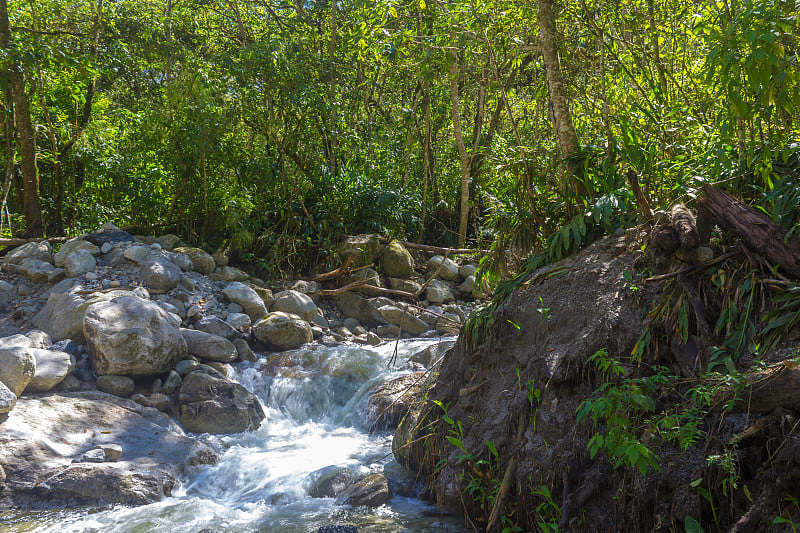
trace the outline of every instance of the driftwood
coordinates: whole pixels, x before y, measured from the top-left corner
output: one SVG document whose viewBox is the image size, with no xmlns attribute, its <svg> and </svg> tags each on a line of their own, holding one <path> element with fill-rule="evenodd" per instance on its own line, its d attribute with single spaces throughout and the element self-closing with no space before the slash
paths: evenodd
<svg viewBox="0 0 800 533">
<path fill-rule="evenodd" d="M 33 242 L 39 242 L 46 241 L 52 243 L 58 243 L 65 242 L 71 239 L 71 237 L 50 237 L 48 238 L 4 238 L 0 239 L 0 246 L 16 246 Z"/>
<path fill-rule="evenodd" d="M 786 229 L 774 222 L 767 216 L 754 210 L 739 200 L 727 193 L 706 185 L 703 189 L 706 196 L 699 200 L 700 205 L 722 226 L 737 234 L 748 248 L 760 254 L 779 267 L 793 278 L 800 279 L 800 239 L 793 235 L 789 235 Z"/>
<path fill-rule="evenodd" d="M 403 241 L 396 241 L 407 248 L 421 250 L 429 253 L 446 254 L 466 254 L 477 253 L 486 254 L 490 252 L 489 250 L 475 250 L 464 248 L 451 248 L 426 245 Z M 379 237 L 380 242 L 385 244 L 395 240 L 387 237 Z"/>
<path fill-rule="evenodd" d="M 316 275 L 311 278 L 311 281 L 320 282 L 328 281 L 336 278 L 342 277 L 350 272 L 350 266 L 355 256 L 350 255 L 352 256 L 348 256 L 344 264 L 336 269 L 329 272 Z"/>
</svg>

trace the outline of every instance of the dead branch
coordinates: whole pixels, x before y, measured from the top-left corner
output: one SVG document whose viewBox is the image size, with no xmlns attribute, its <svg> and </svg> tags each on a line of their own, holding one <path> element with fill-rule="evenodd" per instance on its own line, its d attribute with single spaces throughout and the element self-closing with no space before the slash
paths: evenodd
<svg viewBox="0 0 800 533">
<path fill-rule="evenodd" d="M 475 253 L 486 254 L 490 252 L 489 250 L 475 250 L 464 248 L 451 248 L 426 245 L 403 241 L 395 241 L 407 248 L 420 250 L 428 253 L 449 254 L 457 255 L 458 254 L 470 254 Z M 387 237 L 379 237 L 380 242 L 386 244 L 396 239 L 391 239 Z"/>
<path fill-rule="evenodd" d="M 513 484 L 513 480 L 516 470 L 517 462 L 516 457 L 512 456 L 507 466 L 493 507 L 487 524 L 486 531 L 488 533 L 494 530 L 495 525 L 499 522 L 509 492 Z M 516 438 L 513 446 L 517 446 L 522 439 L 524 431 L 527 426 L 525 422 L 525 414 L 523 411 L 519 416 Z"/>
<path fill-rule="evenodd" d="M 347 275 L 350 271 L 350 266 L 355 256 L 350 255 L 352 256 L 348 256 L 344 264 L 336 269 L 329 272 L 316 275 L 311 278 L 311 281 L 320 282 L 328 281 L 334 279 Z"/>
<path fill-rule="evenodd" d="M 695 271 L 710 267 L 720 263 L 737 255 L 738 251 L 730 251 L 732 252 L 727 252 L 709 261 L 697 265 L 693 265 L 680 270 L 665 274 L 651 277 L 643 280 L 645 283 L 665 280 L 684 274 L 689 274 Z"/>
<path fill-rule="evenodd" d="M 335 296 L 353 290 L 362 286 L 366 285 L 369 280 L 365 279 L 360 279 L 344 286 L 336 289 L 328 290 L 322 290 L 316 291 L 309 293 L 309 295 L 330 296 Z"/>
<path fill-rule="evenodd" d="M 0 246 L 16 246 L 33 242 L 39 242 L 46 241 L 52 243 L 60 243 L 65 242 L 71 239 L 71 237 L 50 237 L 48 238 L 4 238 L 0 239 Z"/>
</svg>

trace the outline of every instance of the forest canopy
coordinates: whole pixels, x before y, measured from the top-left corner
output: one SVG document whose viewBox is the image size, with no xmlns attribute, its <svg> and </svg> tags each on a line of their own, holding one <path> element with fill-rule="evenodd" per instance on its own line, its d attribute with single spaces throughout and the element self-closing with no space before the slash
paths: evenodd
<svg viewBox="0 0 800 533">
<path fill-rule="evenodd" d="M 459 2 L 435 0 L 320 1 L 240 0 L 43 0 L 20 2 L 0 1 L 4 186 L 2 192 L 2 236 L 62 236 L 91 230 L 106 221 L 181 235 L 186 241 L 230 249 L 239 261 L 266 275 L 307 270 L 330 261 L 331 243 L 343 233 L 376 232 L 430 244 L 488 246 L 522 255 L 549 247 L 565 253 L 597 235 L 634 222 L 644 199 L 656 209 L 678 199 L 690 202 L 698 187 L 711 182 L 763 208 L 774 219 L 797 232 L 800 191 L 800 78 L 797 7 L 793 0 L 725 0 L 708 2 L 663 0 L 606 1 L 502 0 Z M 637 198 L 626 177 L 632 169 L 643 193 Z"/>
</svg>

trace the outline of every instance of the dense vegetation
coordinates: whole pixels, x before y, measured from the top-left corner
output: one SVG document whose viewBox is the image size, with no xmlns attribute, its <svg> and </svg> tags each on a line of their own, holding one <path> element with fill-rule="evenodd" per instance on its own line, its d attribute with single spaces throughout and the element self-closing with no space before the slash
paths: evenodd
<svg viewBox="0 0 800 533">
<path fill-rule="evenodd" d="M 309 2 L 274 0 L 97 0 L 14 2 L 0 1 L 0 25 L 3 53 L 3 158 L 6 163 L 2 235 L 69 235 L 88 230 L 109 219 L 119 224 L 173 231 L 190 241 L 231 248 L 239 259 L 266 274 L 304 270 L 326 263 L 330 242 L 342 233 L 381 232 L 437 244 L 467 243 L 524 253 L 545 248 L 554 230 L 565 228 L 549 245 L 564 250 L 631 220 L 637 204 L 624 179 L 627 169 L 637 170 L 644 194 L 656 206 L 690 198 L 698 184 L 715 181 L 765 208 L 774 217 L 797 230 L 797 164 L 800 94 L 797 9 L 792 0 L 729 0 L 690 3 L 667 0 L 606 1 L 500 0 L 467 3 L 432 0 Z M 487 261 L 501 271 L 505 258 L 497 253 Z"/>
</svg>

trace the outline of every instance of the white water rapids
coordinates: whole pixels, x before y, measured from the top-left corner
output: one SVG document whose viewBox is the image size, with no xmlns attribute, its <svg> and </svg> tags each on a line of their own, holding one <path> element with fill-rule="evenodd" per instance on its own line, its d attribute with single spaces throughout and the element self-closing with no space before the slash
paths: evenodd
<svg viewBox="0 0 800 533">
<path fill-rule="evenodd" d="M 391 456 L 391 432 L 370 433 L 364 429 L 363 411 L 368 390 L 377 383 L 409 372 L 405 363 L 408 357 L 432 344 L 431 340 L 401 341 L 398 347 L 397 369 L 386 368 L 396 348 L 394 342 L 375 347 L 346 346 L 328 347 L 317 346 L 295 352 L 295 360 L 302 359 L 305 372 L 273 376 L 263 374 L 258 363 L 240 365 L 232 377 L 257 395 L 268 415 L 257 431 L 231 435 L 201 437 L 218 452 L 220 459 L 216 465 L 206 467 L 183 481 L 170 498 L 147 506 L 88 508 L 33 513 L 18 517 L 12 530 L 56 533 L 91 532 L 156 533 L 195 533 L 205 528 L 218 532 L 313 532 L 325 525 L 351 524 L 358 526 L 358 532 L 455 532 L 463 530 L 457 520 L 439 515 L 435 508 L 417 499 L 395 495 L 388 504 L 376 509 L 356 508 L 336 505 L 334 498 L 312 498 L 308 492 L 314 480 L 313 473 L 327 467 L 348 467 L 356 476 L 383 471 L 390 480 L 402 478 L 404 473 Z"/>
</svg>

